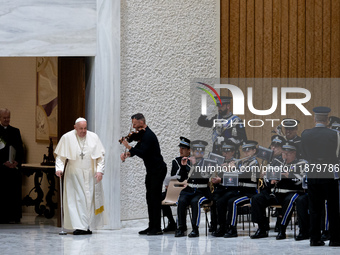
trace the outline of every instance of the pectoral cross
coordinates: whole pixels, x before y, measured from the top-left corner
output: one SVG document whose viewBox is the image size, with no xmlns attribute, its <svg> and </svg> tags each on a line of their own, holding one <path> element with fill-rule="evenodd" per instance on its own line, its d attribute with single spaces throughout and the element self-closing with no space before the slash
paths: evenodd
<svg viewBox="0 0 340 255">
<path fill-rule="evenodd" d="M 80 155 L 80 156 L 83 161 L 83 156 L 85 156 L 85 155 L 82 151 Z"/>
</svg>

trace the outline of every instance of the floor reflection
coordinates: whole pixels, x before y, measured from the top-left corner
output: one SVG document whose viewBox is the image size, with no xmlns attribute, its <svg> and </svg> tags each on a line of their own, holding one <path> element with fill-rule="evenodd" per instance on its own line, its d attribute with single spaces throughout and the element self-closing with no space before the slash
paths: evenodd
<svg viewBox="0 0 340 255">
<path fill-rule="evenodd" d="M 50 220 L 40 217 L 25 215 L 22 220 L 21 224 L 0 224 L 0 253 L 5 255 L 9 254 L 13 255 L 17 254 L 24 255 L 36 254 L 43 255 L 47 254 L 54 255 L 74 255 L 79 254 L 86 255 L 100 254 L 146 254 L 150 255 L 167 254 L 276 254 L 338 254 L 340 248 L 335 248 L 326 246 L 322 247 L 309 247 L 309 241 L 304 241 L 296 242 L 293 238 L 293 231 L 289 228 L 287 232 L 288 236 L 287 239 L 279 241 L 275 240 L 276 233 L 270 231 L 270 237 L 258 240 L 249 239 L 247 225 L 244 231 L 239 227 L 239 237 L 230 239 L 220 238 L 215 238 L 210 235 L 205 236 L 205 227 L 204 222 L 201 222 L 201 234 L 199 238 L 190 238 L 186 237 L 178 238 L 174 238 L 174 233 L 166 234 L 159 236 L 138 236 L 138 232 L 146 227 L 146 220 L 131 221 L 122 223 L 122 229 L 118 230 L 103 230 L 93 231 L 93 235 L 89 236 L 73 236 L 72 231 L 68 231 L 68 235 L 59 235 L 61 229 L 56 226 L 57 222 L 56 217 Z M 252 227 L 252 233 L 256 229 Z"/>
</svg>

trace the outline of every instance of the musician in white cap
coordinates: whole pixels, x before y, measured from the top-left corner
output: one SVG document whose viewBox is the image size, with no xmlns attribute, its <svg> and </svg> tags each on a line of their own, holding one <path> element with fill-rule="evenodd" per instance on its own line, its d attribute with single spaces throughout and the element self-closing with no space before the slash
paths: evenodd
<svg viewBox="0 0 340 255">
<path fill-rule="evenodd" d="M 102 183 L 101 181 L 104 173 L 104 160 L 105 150 L 98 136 L 94 133 L 87 130 L 87 121 L 83 118 L 79 118 L 75 121 L 74 130 L 68 132 L 62 136 L 55 150 L 56 158 L 56 176 L 61 177 L 65 172 L 63 194 L 64 199 L 63 203 L 64 211 L 64 225 L 66 229 L 74 229 L 73 235 L 81 235 L 92 234 L 91 229 L 95 229 L 101 227 L 105 224 L 104 209 L 103 200 L 104 202 Z"/>
</svg>

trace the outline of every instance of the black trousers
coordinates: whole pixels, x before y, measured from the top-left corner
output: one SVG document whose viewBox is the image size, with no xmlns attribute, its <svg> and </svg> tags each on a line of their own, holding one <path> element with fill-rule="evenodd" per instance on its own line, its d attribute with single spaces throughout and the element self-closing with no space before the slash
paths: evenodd
<svg viewBox="0 0 340 255">
<path fill-rule="evenodd" d="M 310 219 L 310 231 L 311 241 L 317 241 L 321 239 L 321 226 L 320 226 L 322 211 L 325 207 L 325 200 L 327 200 L 328 209 L 329 225 L 330 241 L 340 241 L 339 206 L 339 197 L 338 180 L 321 180 L 318 184 L 317 180 L 308 183 L 308 188 Z"/>
<path fill-rule="evenodd" d="M 300 195 L 296 200 L 296 204 L 297 216 L 300 232 L 301 233 L 305 235 L 309 235 L 310 224 L 309 205 L 308 201 L 309 197 L 308 198 L 308 193 L 307 193 Z"/>
<path fill-rule="evenodd" d="M 226 220 L 227 225 L 233 226 L 236 227 L 237 223 L 237 217 L 238 207 L 239 207 L 250 202 L 251 198 L 254 194 L 252 193 L 248 193 L 240 192 L 238 195 L 233 197 L 228 200 L 227 213 L 227 222 Z"/>
<path fill-rule="evenodd" d="M 220 187 L 220 189 L 217 189 L 212 195 L 212 199 L 213 203 L 211 209 L 211 221 L 213 226 L 215 227 L 218 225 L 225 227 L 226 225 L 227 205 L 230 198 L 237 196 L 238 192 L 236 189 L 230 189 L 230 190 L 223 188 L 225 187 Z"/>
<path fill-rule="evenodd" d="M 14 222 L 19 222 L 22 216 L 22 176 L 20 170 L 16 169 L 8 168 L 2 165 L 0 168 L 1 175 L 0 182 L 0 191 L 2 195 L 1 207 L 0 214 L 0 223 L 6 223 L 16 221 Z"/>
<path fill-rule="evenodd" d="M 266 209 L 268 206 L 278 204 L 282 206 L 282 214 L 281 225 L 287 226 L 291 218 L 293 210 L 293 204 L 298 196 L 298 194 L 293 192 L 285 193 L 275 193 L 275 196 L 270 195 L 266 189 L 260 193 L 253 196 L 251 200 L 252 210 L 251 209 L 252 215 L 252 221 L 259 224 L 259 228 L 266 228 L 267 221 L 266 216 Z"/>
<path fill-rule="evenodd" d="M 163 183 L 166 173 L 166 167 L 162 169 L 159 169 L 159 171 L 151 173 L 147 173 L 145 181 L 146 189 L 146 200 L 148 209 L 149 223 L 149 229 L 157 231 L 161 230 L 161 211 L 162 193 L 162 189 Z"/>
<path fill-rule="evenodd" d="M 208 188 L 201 188 L 197 189 L 195 188 L 187 187 L 181 191 L 178 201 L 177 213 L 178 215 L 178 228 L 182 230 L 186 230 L 187 229 L 186 222 L 186 216 L 187 206 L 191 206 L 192 216 L 191 225 L 192 223 L 192 228 L 196 228 L 199 226 L 200 218 L 200 207 L 203 203 L 208 201 L 207 195 L 208 197 L 209 192 Z"/>
</svg>

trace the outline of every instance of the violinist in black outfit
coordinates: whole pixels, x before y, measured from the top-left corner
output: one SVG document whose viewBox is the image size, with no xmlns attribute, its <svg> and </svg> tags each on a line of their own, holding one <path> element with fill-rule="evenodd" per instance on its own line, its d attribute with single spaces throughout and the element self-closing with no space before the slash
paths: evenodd
<svg viewBox="0 0 340 255">
<path fill-rule="evenodd" d="M 146 169 L 146 176 L 145 180 L 146 190 L 146 199 L 148 208 L 149 222 L 148 228 L 139 232 L 142 235 L 159 235 L 163 234 L 161 227 L 161 212 L 162 190 L 163 183 L 167 170 L 166 164 L 163 159 L 157 137 L 151 129 L 147 125 L 143 114 L 137 113 L 131 117 L 133 127 L 138 131 L 144 129 L 145 131 L 139 142 L 133 147 L 129 145 L 125 138 L 122 143 L 129 151 L 121 154 L 121 160 L 124 161 L 128 157 L 132 157 L 136 155 L 143 159 Z"/>
<path fill-rule="evenodd" d="M 325 244 L 321 239 L 321 230 L 320 228 L 321 214 L 324 207 L 325 200 L 327 200 L 329 223 L 329 229 L 330 239 L 329 246 L 340 246 L 339 202 L 339 196 L 338 181 L 334 177 L 334 169 L 330 167 L 339 164 L 339 133 L 335 130 L 327 128 L 328 114 L 331 110 L 329 107 L 316 107 L 313 109 L 314 115 L 315 128 L 304 130 L 301 136 L 302 140 L 302 151 L 304 158 L 308 161 L 310 170 L 307 174 L 309 204 L 310 220 L 310 246 L 321 246 Z M 326 171 L 317 172 L 316 170 L 312 171 L 312 164 L 326 166 L 327 167 Z"/>
<path fill-rule="evenodd" d="M 178 180 L 181 182 L 187 179 L 188 186 L 183 189 L 180 194 L 178 201 L 177 213 L 178 217 L 178 229 L 176 230 L 175 237 L 181 237 L 185 236 L 185 231 L 187 230 L 186 221 L 186 214 L 187 206 L 190 205 L 192 212 L 192 231 L 187 237 L 198 237 L 199 235 L 200 207 L 203 203 L 208 201 L 210 194 L 210 190 L 208 186 L 210 175 L 206 177 L 205 173 L 201 172 L 200 170 L 196 171 L 197 167 L 203 166 L 204 159 L 203 159 L 205 148 L 208 144 L 207 142 L 198 140 L 191 142 L 194 157 L 189 158 L 192 160 L 193 167 L 192 171 L 190 175 L 186 166 L 188 159 L 187 157 L 183 157 L 181 163 L 180 177 Z"/>
<path fill-rule="evenodd" d="M 23 145 L 19 129 L 10 126 L 10 110 L 6 109 L 0 109 L 0 167 L 1 175 L 0 188 L 1 194 L 3 194 L 1 203 L 3 207 L 0 211 L 0 223 L 8 223 L 13 221 L 19 223 L 22 216 L 21 183 L 21 173 L 19 169 L 21 165 L 23 157 Z M 15 152 L 15 158 L 11 163 L 9 160 L 10 147 L 14 148 Z"/>
</svg>

